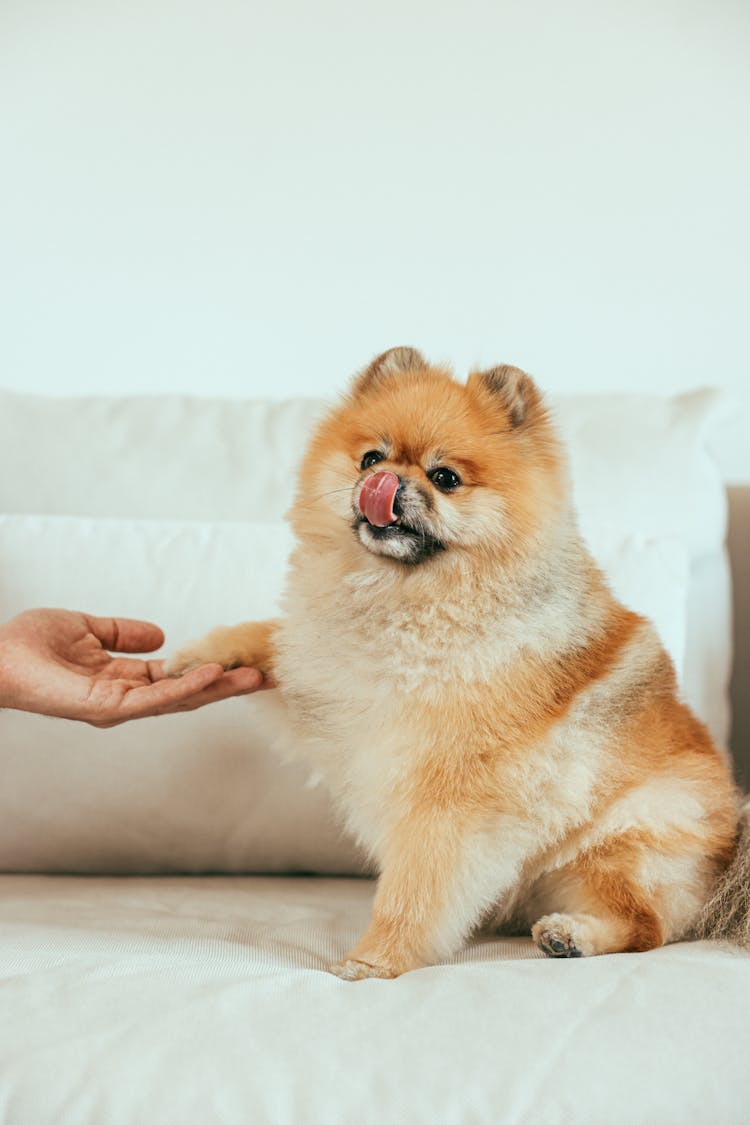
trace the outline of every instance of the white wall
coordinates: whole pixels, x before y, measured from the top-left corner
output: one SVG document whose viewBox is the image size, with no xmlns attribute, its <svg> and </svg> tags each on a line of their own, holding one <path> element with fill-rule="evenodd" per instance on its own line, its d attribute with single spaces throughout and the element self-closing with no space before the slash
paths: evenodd
<svg viewBox="0 0 750 1125">
<path fill-rule="evenodd" d="M 748 153 L 750 6 L 742 0 L 586 0 L 523 2 L 404 0 L 249 3 L 238 0 L 5 0 L 0 7 L 0 385 L 63 393 L 125 390 L 277 395 L 336 387 L 374 352 L 408 341 L 459 366 L 510 360 L 534 372 L 547 388 L 673 388 L 711 382 L 743 392 L 748 379 L 747 341 L 750 169 Z M 750 455 L 742 438 L 750 410 L 721 444 L 728 475 L 750 481 Z"/>
</svg>

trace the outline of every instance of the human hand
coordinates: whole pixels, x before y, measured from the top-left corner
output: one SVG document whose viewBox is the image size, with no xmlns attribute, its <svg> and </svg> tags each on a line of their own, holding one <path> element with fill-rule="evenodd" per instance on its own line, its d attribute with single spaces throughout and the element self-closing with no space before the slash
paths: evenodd
<svg viewBox="0 0 750 1125">
<path fill-rule="evenodd" d="M 27 610 L 0 627 L 0 706 L 82 721 L 98 727 L 110 727 L 131 719 L 191 710 L 219 700 L 271 686 L 257 669 L 244 667 L 225 672 L 219 664 L 206 664 L 177 679 L 166 678 L 162 660 L 145 660 L 110 656 L 110 651 L 118 653 L 152 652 L 165 640 L 161 628 L 151 623 L 123 618 L 101 618 L 61 609 Z"/>
</svg>

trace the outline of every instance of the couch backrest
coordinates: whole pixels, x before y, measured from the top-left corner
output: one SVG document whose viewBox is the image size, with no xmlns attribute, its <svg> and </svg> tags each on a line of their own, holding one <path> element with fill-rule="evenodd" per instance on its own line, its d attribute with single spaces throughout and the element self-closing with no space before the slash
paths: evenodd
<svg viewBox="0 0 750 1125">
<path fill-rule="evenodd" d="M 49 399 L 0 392 L 0 619 L 40 604 L 151 618 L 166 628 L 169 649 L 212 626 L 275 613 L 292 538 L 282 516 L 292 496 L 296 467 L 313 421 L 325 407 L 317 400 L 274 402 L 152 398 Z M 0 750 L 4 782 L 0 792 L 0 870 L 221 870 L 350 872 L 361 868 L 354 845 L 340 838 L 326 794 L 307 788 L 303 769 L 275 757 L 275 701 L 266 694 L 175 717 L 146 720 L 105 732 L 9 711 L 0 716 Z M 553 408 L 568 446 L 582 529 L 623 600 L 654 619 L 675 662 L 687 697 L 724 744 L 728 725 L 726 694 L 729 671 L 729 580 L 724 548 L 725 512 L 723 486 L 705 445 L 717 401 L 712 391 L 664 399 L 646 396 L 572 396 L 554 401 Z"/>
</svg>

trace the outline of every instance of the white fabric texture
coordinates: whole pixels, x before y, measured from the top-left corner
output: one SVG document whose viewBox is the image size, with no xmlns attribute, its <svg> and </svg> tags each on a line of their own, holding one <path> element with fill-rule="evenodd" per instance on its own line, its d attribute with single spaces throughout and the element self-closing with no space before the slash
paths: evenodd
<svg viewBox="0 0 750 1125">
<path fill-rule="evenodd" d="M 152 618 L 167 630 L 169 649 L 217 624 L 270 616 L 276 610 L 291 535 L 281 519 L 291 496 L 297 462 L 320 402 L 235 402 L 179 398 L 58 400 L 0 393 L 0 599 L 0 620 L 32 605 L 60 605 L 92 612 Z M 302 765 L 281 763 L 269 746 L 274 738 L 273 703 L 267 695 L 229 702 L 190 715 L 148 720 L 103 732 L 16 713 L 0 714 L 0 751 L 4 781 L 0 794 L 0 870 L 106 872 L 221 871 L 357 873 L 362 863 L 352 843 L 339 837 L 325 793 L 307 788 Z M 727 728 L 726 690 L 729 664 L 728 578 L 723 549 L 725 518 L 722 482 L 705 446 L 716 401 L 710 391 L 673 398 L 572 396 L 553 404 L 571 455 L 571 467 L 583 531 L 625 603 L 653 618 L 676 663 L 688 698 L 722 742 Z"/>
<path fill-rule="evenodd" d="M 393 981 L 342 982 L 323 967 L 346 951 L 367 922 L 373 891 L 369 880 L 271 878 L 90 879 L 8 875 L 0 879 L 0 977 L 3 999 L 0 1039 L 0 1119 L 11 1125 L 249 1125 L 671 1125 L 746 1125 L 750 1095 L 745 1036 L 750 983 L 750 957 L 708 943 L 682 944 L 647 953 L 559 961 L 544 959 L 527 939 L 479 937 L 449 964 L 418 970 Z"/>
</svg>

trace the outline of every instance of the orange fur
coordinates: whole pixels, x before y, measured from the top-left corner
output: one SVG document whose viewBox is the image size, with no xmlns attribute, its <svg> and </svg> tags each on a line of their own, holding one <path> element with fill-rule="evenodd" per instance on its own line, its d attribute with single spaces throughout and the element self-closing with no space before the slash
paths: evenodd
<svg viewBox="0 0 750 1125">
<path fill-rule="evenodd" d="M 215 662 L 223 664 L 225 668 L 248 666 L 257 668 L 267 676 L 274 676 L 275 648 L 274 635 L 277 622 L 272 621 L 252 622 L 230 627 L 219 626 L 195 645 L 189 645 L 180 650 L 179 663 L 173 659 L 170 674 L 182 674 L 205 663 Z"/>
<path fill-rule="evenodd" d="M 303 461 L 297 497 L 290 515 L 297 539 L 281 621 L 218 631 L 174 658 L 174 672 L 203 660 L 254 663 L 278 677 L 301 747 L 328 782 L 349 827 L 367 849 L 381 873 L 370 927 L 355 948 L 332 969 L 345 979 L 394 975 L 449 955 L 482 920 L 531 927 L 536 942 L 552 957 L 647 949 L 686 934 L 736 846 L 737 802 L 731 775 L 705 728 L 679 699 L 674 671 L 649 622 L 617 603 L 577 533 L 563 453 L 538 390 L 528 376 L 509 366 L 471 375 L 464 386 L 408 348 L 380 355 L 355 381 L 347 398 L 319 425 Z M 398 476 L 401 511 L 389 528 L 373 527 L 358 507 L 362 481 L 375 471 Z M 437 466 L 457 472 L 461 484 L 446 494 L 432 481 Z M 359 468 L 368 450 L 381 457 L 374 467 Z"/>
</svg>

